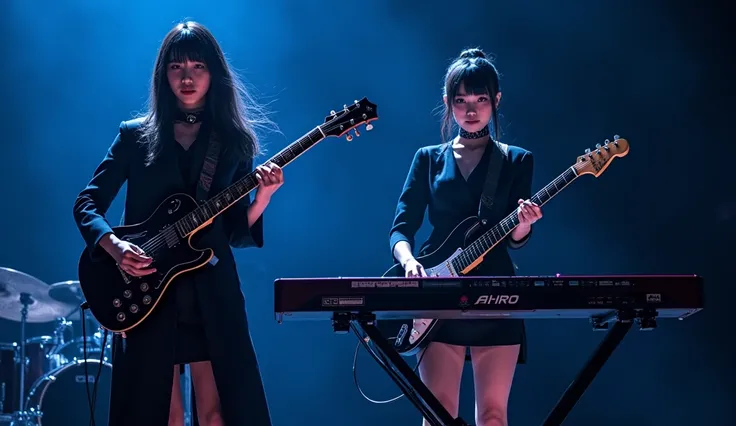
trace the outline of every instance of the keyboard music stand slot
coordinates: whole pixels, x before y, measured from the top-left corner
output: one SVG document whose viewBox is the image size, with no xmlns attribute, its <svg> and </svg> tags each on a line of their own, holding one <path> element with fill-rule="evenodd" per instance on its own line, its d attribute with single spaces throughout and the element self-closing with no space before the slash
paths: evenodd
<svg viewBox="0 0 736 426">
<path fill-rule="evenodd" d="M 357 315 L 342 313 L 336 313 L 333 320 L 333 326 L 341 330 L 349 316 L 350 327 L 366 348 L 373 356 L 376 361 L 387 373 L 398 386 L 404 394 L 429 422 L 432 426 L 470 426 L 460 418 L 454 419 L 441 404 L 421 380 L 381 333 L 375 325 L 375 316 L 371 314 Z"/>
</svg>

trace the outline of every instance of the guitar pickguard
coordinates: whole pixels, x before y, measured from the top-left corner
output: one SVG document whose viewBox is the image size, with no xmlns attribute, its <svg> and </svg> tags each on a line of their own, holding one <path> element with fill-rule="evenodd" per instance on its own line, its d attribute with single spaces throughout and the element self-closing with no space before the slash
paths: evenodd
<svg viewBox="0 0 736 426">
<path fill-rule="evenodd" d="M 462 253 L 462 249 L 459 248 L 443 262 L 433 267 L 429 268 L 425 268 L 426 275 L 433 277 L 455 277 L 459 275 L 452 265 L 452 260 Z"/>
</svg>

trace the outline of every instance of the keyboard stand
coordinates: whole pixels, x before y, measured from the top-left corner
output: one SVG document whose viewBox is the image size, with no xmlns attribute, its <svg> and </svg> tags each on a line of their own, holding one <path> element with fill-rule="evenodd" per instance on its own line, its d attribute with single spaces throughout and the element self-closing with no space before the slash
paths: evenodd
<svg viewBox="0 0 736 426">
<path fill-rule="evenodd" d="M 333 327 L 336 333 L 346 333 L 349 328 L 353 331 L 376 361 L 387 373 L 412 403 L 432 426 L 470 426 L 461 417 L 453 418 L 376 327 L 374 323 L 376 317 L 371 314 L 358 314 L 335 312 L 333 319 Z M 642 330 L 650 330 L 656 328 L 656 311 L 633 312 L 625 311 L 613 311 L 605 316 L 592 318 L 592 324 L 595 330 L 608 330 L 607 334 L 543 422 L 543 426 L 560 426 L 574 407 L 636 321 Z"/>
<path fill-rule="evenodd" d="M 624 311 L 613 311 L 605 316 L 592 319 L 594 330 L 607 330 L 609 323 L 614 323 L 602 341 L 588 360 L 582 369 L 571 383 L 543 423 L 543 426 L 560 426 L 599 372 L 631 328 L 635 320 L 641 324 L 641 330 L 650 330 L 656 327 L 656 312 L 647 311 L 637 314 Z"/>
<path fill-rule="evenodd" d="M 377 328 L 374 323 L 375 317 L 371 315 L 355 316 L 351 314 L 336 313 L 332 323 L 336 332 L 346 332 L 348 327 L 353 331 L 377 362 L 388 374 L 399 387 L 403 393 L 422 414 L 431 426 L 470 426 L 460 418 L 454 419 L 441 404 L 410 367 Z"/>
</svg>

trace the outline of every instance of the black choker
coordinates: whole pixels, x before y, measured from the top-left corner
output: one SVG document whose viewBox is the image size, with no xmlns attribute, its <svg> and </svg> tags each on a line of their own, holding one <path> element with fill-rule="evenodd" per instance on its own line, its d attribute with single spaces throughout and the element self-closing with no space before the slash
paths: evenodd
<svg viewBox="0 0 736 426">
<path fill-rule="evenodd" d="M 482 129 L 476 132 L 468 132 L 461 127 L 460 128 L 459 135 L 461 138 L 468 139 L 478 139 L 489 135 L 490 134 L 488 126 L 487 126 Z"/>
<path fill-rule="evenodd" d="M 187 112 L 187 111 L 178 110 L 175 116 L 175 120 L 192 124 L 194 124 L 202 121 L 204 117 L 204 110 Z"/>
</svg>

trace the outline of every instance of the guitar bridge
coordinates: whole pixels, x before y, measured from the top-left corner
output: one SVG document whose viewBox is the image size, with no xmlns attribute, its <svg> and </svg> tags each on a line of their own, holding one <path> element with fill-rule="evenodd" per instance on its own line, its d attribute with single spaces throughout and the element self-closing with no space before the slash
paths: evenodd
<svg viewBox="0 0 736 426">
<path fill-rule="evenodd" d="M 448 272 L 449 272 L 449 276 L 456 276 L 456 273 L 452 265 L 452 262 L 450 261 L 446 261 L 445 264 L 445 266 Z"/>
</svg>

